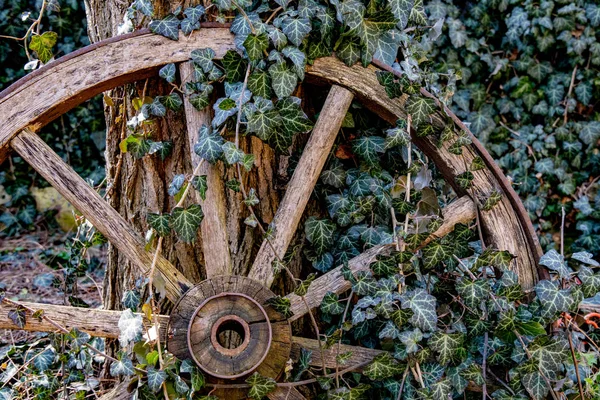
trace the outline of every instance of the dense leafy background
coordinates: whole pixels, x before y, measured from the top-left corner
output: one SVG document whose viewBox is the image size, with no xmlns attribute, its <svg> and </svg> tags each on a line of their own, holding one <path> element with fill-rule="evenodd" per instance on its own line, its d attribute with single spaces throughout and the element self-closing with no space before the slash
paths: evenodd
<svg viewBox="0 0 600 400">
<path fill-rule="evenodd" d="M 585 249 L 597 254 L 600 250 L 599 202 L 597 178 L 600 174 L 600 153 L 597 145 L 600 134 L 600 117 L 597 106 L 600 96 L 600 81 L 597 76 L 600 69 L 600 9 L 597 2 L 581 0 L 533 1 L 496 0 L 456 2 L 441 0 L 434 0 L 426 4 L 430 23 L 444 19 L 443 35 L 431 49 L 432 68 L 442 74 L 452 71 L 463 76 L 456 83 L 452 106 L 459 116 L 470 123 L 471 130 L 480 138 L 510 178 L 537 226 L 544 246 L 551 249 L 555 244 L 560 223 L 561 207 L 565 208 L 568 215 L 566 227 L 567 245 L 575 251 Z"/>
<path fill-rule="evenodd" d="M 55 121 L 41 131 L 42 138 L 82 176 L 97 185 L 104 179 L 104 161 L 102 152 L 105 146 L 105 127 L 101 101 L 94 99 L 78 107 Z M 12 165 L 4 164 L 0 173 L 0 193 L 3 200 L 0 210 L 0 236 L 8 237 L 36 230 L 36 226 L 46 230 L 48 226 L 51 232 L 55 232 L 58 225 L 53 217 L 58 207 L 39 200 L 36 208 L 36 200 L 31 196 L 41 194 L 46 198 L 49 192 L 40 192 L 36 189 L 47 187 L 47 183 L 38 177 L 34 170 L 13 154 Z M 58 33 L 58 40 L 52 50 L 56 58 L 89 44 L 86 28 L 85 11 L 83 3 L 76 0 L 67 1 L 52 2 L 42 21 L 42 32 L 50 31 Z M 0 0 L 0 34 L 21 37 L 25 34 L 33 19 L 37 19 L 42 0 Z M 26 74 L 24 67 L 28 61 L 21 42 L 2 38 L 0 42 L 0 91 Z M 21 17 L 25 13 L 30 13 L 30 19 L 23 21 Z M 63 226 L 67 230 L 75 226 L 66 222 Z"/>
</svg>

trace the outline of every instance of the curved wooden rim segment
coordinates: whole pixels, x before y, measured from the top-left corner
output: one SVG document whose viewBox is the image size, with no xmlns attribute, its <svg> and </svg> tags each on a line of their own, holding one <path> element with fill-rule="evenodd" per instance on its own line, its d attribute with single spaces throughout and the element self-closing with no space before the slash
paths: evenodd
<svg viewBox="0 0 600 400">
<path fill-rule="evenodd" d="M 35 131 L 82 102 L 105 90 L 151 76 L 163 64 L 187 61 L 191 50 L 211 46 L 219 59 L 227 50 L 235 48 L 232 36 L 226 27 L 199 30 L 188 37 L 183 36 L 177 42 L 143 31 L 110 39 L 93 45 L 51 63 L 17 82 L 0 94 L 0 162 L 7 151 L 11 139 L 29 126 Z M 537 263 L 541 251 L 529 219 L 516 196 L 497 167 L 490 162 L 490 156 L 478 145 L 466 146 L 463 156 L 459 157 L 450 153 L 447 148 L 448 144 L 438 148 L 432 139 L 413 136 L 413 140 L 422 151 L 436 163 L 447 180 L 459 193 L 477 197 L 487 195 L 493 190 L 501 189 L 505 195 L 497 206 L 481 215 L 482 225 L 490 243 L 500 249 L 509 251 L 518 256 L 514 267 L 525 287 L 530 288 L 538 280 Z M 388 121 L 393 122 L 398 118 L 407 117 L 404 105 L 406 98 L 390 100 L 376 80 L 374 67 L 364 68 L 358 65 L 349 68 L 333 57 L 317 59 L 314 64 L 307 68 L 307 79 L 316 82 L 320 81 L 341 86 L 349 90 L 369 108 Z M 454 177 L 468 169 L 468 162 L 478 155 L 488 164 L 486 169 L 475 172 L 472 192 L 468 193 L 456 186 Z M 432 116 L 432 122 L 436 127 L 444 126 L 447 117 L 438 112 Z"/>
</svg>

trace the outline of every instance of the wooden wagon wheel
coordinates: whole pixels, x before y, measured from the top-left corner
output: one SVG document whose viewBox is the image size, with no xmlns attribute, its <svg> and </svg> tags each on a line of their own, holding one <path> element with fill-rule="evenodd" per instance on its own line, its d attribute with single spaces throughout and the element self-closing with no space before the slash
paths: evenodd
<svg viewBox="0 0 600 400">
<path fill-rule="evenodd" d="M 343 277 L 340 266 L 317 278 L 302 299 L 293 293 L 286 296 L 290 301 L 293 316 L 286 319 L 265 302 L 274 294 L 268 289 L 273 280 L 271 264 L 277 254 L 285 254 L 351 102 L 355 98 L 388 122 L 406 117 L 405 98 L 390 100 L 375 78 L 376 67 L 346 66 L 333 57 L 318 59 L 306 72 L 308 82 L 332 86 L 316 124 L 273 221 L 277 229 L 269 244 L 263 243 L 247 277 L 232 276 L 227 261 L 228 247 L 219 238 L 218 231 L 223 225 L 223 215 L 216 209 L 205 211 L 208 231 L 215 233 L 203 246 L 212 246 L 213 258 L 207 257 L 206 270 L 207 280 L 195 286 L 164 257 L 157 258 L 155 278 L 164 281 L 167 296 L 175 305 L 171 316 L 160 316 L 161 336 L 167 340 L 169 350 L 180 358 L 193 358 L 215 384 L 238 382 L 254 370 L 275 379 L 280 376 L 290 355 L 296 356 L 300 348 L 314 350 L 312 364 L 335 368 L 337 350 L 324 350 L 321 357 L 318 340 L 292 336 L 290 323 L 307 314 L 307 308 L 317 307 L 327 292 L 342 293 L 351 287 Z M 142 31 L 97 43 L 70 54 L 34 72 L 0 93 L 0 163 L 4 160 L 12 148 L 50 183 L 102 233 L 139 268 L 139 274 L 148 274 L 153 255 L 145 250 L 143 238 L 34 133 L 75 106 L 105 90 L 152 76 L 166 63 L 179 63 L 184 78 L 190 52 L 199 47 L 212 47 L 218 59 L 235 46 L 229 30 L 221 25 L 205 23 L 203 29 L 176 42 Z M 510 252 L 517 257 L 510 267 L 518 273 L 521 285 L 530 289 L 538 279 L 537 261 L 541 253 L 532 225 L 517 196 L 489 155 L 474 137 L 460 157 L 453 154 L 444 146 L 438 148 L 432 139 L 413 136 L 413 141 L 437 166 L 460 197 L 443 211 L 444 223 L 423 244 L 452 231 L 455 224 L 474 220 L 478 212 L 475 197 L 488 195 L 493 191 L 502 191 L 502 199 L 493 209 L 478 214 L 488 244 Z M 114 338 L 119 336 L 118 323 L 120 312 L 30 303 L 21 303 L 31 310 L 43 309 L 46 319 L 28 318 L 25 329 L 33 331 L 56 331 L 50 320 L 69 328 L 76 327 L 95 336 Z M 482 157 L 487 168 L 476 172 L 470 194 L 455 184 L 455 179 L 475 157 Z M 367 269 L 376 256 L 391 251 L 390 245 L 378 245 L 350 260 L 349 267 L 354 272 Z M 343 345 L 341 351 L 353 351 L 347 365 L 363 365 L 381 351 Z M 238 332 L 240 345 L 232 350 L 219 343 L 219 332 L 225 329 Z M 270 398 L 303 399 L 302 395 L 292 386 L 280 385 L 277 390 L 269 394 Z M 188 132 L 196 132 L 202 116 L 186 106 Z M 2 304 L 0 316 L 0 328 L 18 329 L 7 316 L 10 305 Z M 443 126 L 447 117 L 440 110 L 432 115 L 432 125 Z M 226 398 L 243 397 L 244 393 L 231 390 Z"/>
</svg>

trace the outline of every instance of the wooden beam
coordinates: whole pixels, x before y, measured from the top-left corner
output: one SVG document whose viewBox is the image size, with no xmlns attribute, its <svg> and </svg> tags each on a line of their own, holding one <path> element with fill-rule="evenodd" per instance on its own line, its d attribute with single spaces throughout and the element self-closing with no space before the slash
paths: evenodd
<svg viewBox="0 0 600 400">
<path fill-rule="evenodd" d="M 228 244 L 229 240 L 227 230 L 225 189 L 222 176 L 224 172 L 220 166 L 205 162 L 200 168 L 198 175 L 206 175 L 208 189 L 205 200 L 202 200 L 199 193 L 195 190 L 196 202 L 201 204 L 204 215 L 204 219 L 201 224 L 202 246 L 205 263 L 206 279 L 221 275 L 232 275 L 232 263 Z M 198 138 L 198 133 L 202 125 L 210 126 L 212 118 L 212 107 L 207 107 L 201 111 L 196 110 L 190 102 L 188 97 L 184 95 L 184 102 L 189 148 L 192 161 L 192 167 L 194 171 L 200 162 L 200 158 L 194 151 L 194 146 Z M 194 69 L 192 62 L 185 62 L 179 65 L 180 76 L 182 84 L 193 81 Z"/>
<path fill-rule="evenodd" d="M 333 292 L 339 294 L 349 289 L 351 285 L 342 275 L 342 266 L 338 266 L 315 280 L 310 286 L 304 298 L 311 309 L 319 306 L 325 295 L 329 292 Z M 463 197 L 452 203 L 442 210 L 444 219 L 443 223 L 437 231 L 432 234 L 425 240 L 427 243 L 436 238 L 442 237 L 451 232 L 456 224 L 461 223 L 467 223 L 476 217 L 476 208 L 473 202 L 467 197 Z M 388 255 L 392 250 L 395 245 L 389 244 L 385 244 L 372 247 L 363 253 L 353 258 L 348 262 L 348 266 L 353 273 L 369 269 L 370 264 L 374 261 L 378 255 Z M 298 319 L 305 315 L 308 311 L 306 306 L 302 300 L 298 295 L 291 293 L 286 296 L 291 302 L 291 310 L 293 314 L 290 320 L 293 321 Z"/>
<path fill-rule="evenodd" d="M 371 361 L 376 356 L 384 352 L 383 350 L 379 350 L 356 346 L 341 344 L 339 350 L 339 355 L 348 352 L 353 353 L 344 365 L 339 365 L 340 369 L 348 368 L 349 367 Z M 298 359 L 301 349 L 312 351 L 312 355 L 310 365 L 321 367 L 321 354 L 318 341 L 314 339 L 293 336 L 292 355 L 292 359 Z M 334 344 L 331 348 L 323 350 L 324 362 L 325 367 L 330 368 L 336 368 L 336 358 L 338 354 L 338 346 Z M 360 367 L 357 371 L 361 371 Z"/>
<path fill-rule="evenodd" d="M 274 278 L 271 264 L 278 257 L 283 258 L 294 235 L 319 176 L 332 148 L 340 128 L 354 96 L 351 92 L 346 89 L 334 85 L 330 90 L 313 131 L 305 147 L 300 160 L 288 185 L 283 199 L 280 204 L 272 223 L 275 227 L 275 232 L 272 238 L 263 242 L 248 276 L 270 287 Z"/>
<path fill-rule="evenodd" d="M 38 136 L 28 129 L 26 129 L 11 141 L 12 148 L 53 186 L 78 210 L 116 247 L 128 257 L 138 268 L 140 274 L 148 275 L 154 255 L 144 249 L 144 240 L 133 229 L 121 215 L 106 202 L 69 166 Z M 167 260 L 159 255 L 156 265 L 155 286 L 164 286 L 166 295 L 172 302 L 176 302 L 185 291 L 192 287 L 192 283 Z"/>
<path fill-rule="evenodd" d="M 267 394 L 267 398 L 271 400 L 305 400 L 306 398 L 294 387 L 277 387 L 274 391 Z"/>
<path fill-rule="evenodd" d="M 23 302 L 19 303 L 34 310 L 43 310 L 44 315 L 60 325 L 70 330 L 75 328 L 88 333 L 92 336 L 116 339 L 120 333 L 118 326 L 118 322 L 122 311 L 107 310 L 55 305 L 39 303 Z M 2 301 L 0 305 L 0 329 L 22 330 L 38 332 L 57 332 L 56 328 L 46 320 L 34 318 L 27 312 L 26 326 L 22 328 L 14 324 L 8 316 L 9 311 L 17 308 Z M 161 339 L 167 338 L 166 332 L 169 316 L 158 315 L 158 322 L 161 328 Z"/>
</svg>

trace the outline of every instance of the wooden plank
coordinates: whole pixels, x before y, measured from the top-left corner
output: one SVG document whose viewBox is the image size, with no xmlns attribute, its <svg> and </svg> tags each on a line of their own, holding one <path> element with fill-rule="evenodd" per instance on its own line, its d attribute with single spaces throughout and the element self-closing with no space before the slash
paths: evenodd
<svg viewBox="0 0 600 400">
<path fill-rule="evenodd" d="M 205 162 L 200 168 L 198 175 L 206 175 L 208 187 L 205 200 L 202 200 L 198 192 L 194 191 L 197 203 L 201 204 L 204 215 L 201 225 L 202 245 L 205 263 L 206 279 L 221 275 L 232 275 L 232 267 L 227 230 L 225 189 L 222 176 L 224 172 L 219 165 L 214 165 Z M 194 171 L 200 162 L 200 158 L 194 151 L 194 146 L 197 141 L 199 131 L 202 125 L 210 126 L 212 118 L 212 107 L 208 107 L 201 111 L 196 110 L 190 102 L 188 97 L 184 95 L 184 102 L 190 155 L 192 160 L 192 167 Z M 179 67 L 180 75 L 182 84 L 193 81 L 194 69 L 192 62 L 184 62 Z"/>
<path fill-rule="evenodd" d="M 319 306 L 324 296 L 329 292 L 333 292 L 339 294 L 351 288 L 350 282 L 345 280 L 341 272 L 342 266 L 338 266 L 315 280 L 310 286 L 305 297 L 307 304 L 311 309 Z M 427 243 L 435 238 L 443 237 L 452 231 L 457 223 L 467 223 L 476 218 L 476 208 L 473 202 L 467 197 L 463 197 L 452 203 L 442 210 L 444 221 L 438 230 L 432 234 L 425 240 Z M 368 270 L 370 264 L 375 260 L 378 255 L 385 255 L 390 253 L 394 246 L 391 244 L 383 244 L 385 245 L 374 246 L 363 253 L 351 259 L 347 264 L 353 273 L 364 270 Z M 291 293 L 286 296 L 291 302 L 291 310 L 294 314 L 288 319 L 291 321 L 297 320 L 303 316 L 308 312 L 307 307 L 299 296 L 293 293 Z"/>
<path fill-rule="evenodd" d="M 340 365 L 340 370 L 349 367 L 371 361 L 376 356 L 384 352 L 383 350 L 379 350 L 356 346 L 341 344 L 339 350 L 339 355 L 349 351 L 353 353 L 344 365 Z M 312 355 L 310 364 L 321 368 L 321 353 L 319 349 L 318 340 L 294 336 L 292 347 L 292 359 L 298 359 L 301 349 L 312 351 Z M 323 349 L 324 363 L 327 368 L 336 368 L 336 357 L 338 353 L 338 345 L 333 345 L 330 349 Z M 360 367 L 357 371 L 361 371 Z"/>
<path fill-rule="evenodd" d="M 537 262 L 542 253 L 538 240 L 530 220 L 518 196 L 491 157 L 479 142 L 471 135 L 472 145 L 464 146 L 461 156 L 448 151 L 452 141 L 446 142 L 441 148 L 437 146 L 438 140 L 434 137 L 418 137 L 415 132 L 411 132 L 413 143 L 433 161 L 447 181 L 461 195 L 469 195 L 478 198 L 487 196 L 494 191 L 501 190 L 503 194 L 501 201 L 490 210 L 481 213 L 481 221 L 487 244 L 502 250 L 507 250 L 517 257 L 510 268 L 518 273 L 521 285 L 527 289 L 533 287 L 538 279 L 538 274 L 544 277 L 545 269 L 539 268 Z M 364 68 L 358 64 L 349 67 L 335 57 L 316 59 L 313 65 L 307 67 L 307 80 L 314 83 L 337 84 L 354 92 L 357 98 L 368 108 L 392 124 L 399 118 L 405 119 L 407 114 L 405 105 L 408 95 L 395 99 L 389 99 L 383 87 L 378 83 L 375 73 L 378 69 L 373 66 Z M 481 157 L 486 165 L 484 169 L 475 171 L 471 189 L 467 191 L 457 185 L 455 177 L 464 172 L 476 157 Z M 436 130 L 442 130 L 448 123 L 448 117 L 439 109 L 431 115 L 431 122 Z"/>
<path fill-rule="evenodd" d="M 139 269 L 139 274 L 148 275 L 154 255 L 144 249 L 144 239 L 136 233 L 123 217 L 106 202 L 69 166 L 40 138 L 34 133 L 26 129 L 11 141 L 12 148 L 53 186 L 101 232 L 116 247 L 128 257 Z M 163 257 L 159 256 L 156 263 L 155 286 L 164 286 L 167 297 L 173 302 L 177 301 L 182 294 L 192 287 L 192 283 L 167 260 Z"/>
<path fill-rule="evenodd" d="M 330 152 L 346 114 L 354 97 L 352 93 L 346 89 L 334 85 L 330 90 L 311 135 L 305 147 L 300 160 L 288 185 L 283 199 L 280 204 L 272 223 L 275 227 L 275 232 L 269 243 L 266 239 L 262 244 L 249 273 L 249 277 L 263 283 L 266 287 L 270 287 L 274 278 L 271 264 L 278 257 L 283 258 L 294 235 L 312 192 Z"/>
<path fill-rule="evenodd" d="M 94 309 L 86 309 L 77 307 L 46 304 L 41 303 L 19 302 L 21 304 L 34 310 L 43 310 L 45 316 L 69 330 L 76 328 L 88 333 L 92 336 L 116 339 L 119 335 L 118 321 L 121 315 L 121 311 Z M 27 318 L 25 327 L 21 328 L 14 324 L 8 317 L 8 312 L 15 309 L 15 306 L 3 302 L 0 305 L 0 329 L 22 330 L 40 332 L 56 332 L 57 328 L 45 320 L 33 318 L 27 310 Z M 169 316 L 158 315 L 158 322 L 161 328 L 161 340 L 166 339 L 166 332 Z"/>
</svg>

